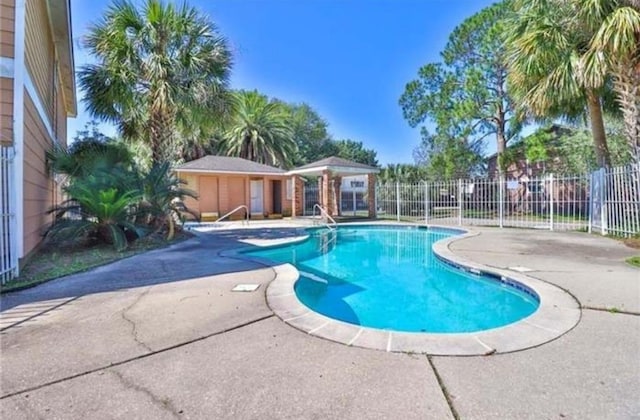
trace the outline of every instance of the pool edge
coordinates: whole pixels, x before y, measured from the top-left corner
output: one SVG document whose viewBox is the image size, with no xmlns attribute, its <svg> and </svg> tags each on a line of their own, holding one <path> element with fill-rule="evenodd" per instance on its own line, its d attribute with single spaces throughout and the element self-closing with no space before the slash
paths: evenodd
<svg viewBox="0 0 640 420">
<path fill-rule="evenodd" d="M 426 226 L 398 223 L 376 224 L 376 226 L 406 226 L 441 229 L 449 231 L 464 232 L 455 236 L 443 239 L 433 244 L 432 249 L 437 258 L 462 270 L 484 274 L 506 281 L 518 283 L 533 291 L 539 298 L 538 310 L 527 317 L 513 323 L 500 327 L 473 333 L 418 333 L 390 331 L 355 325 L 327 317 L 308 308 L 296 296 L 294 286 L 299 277 L 298 269 L 290 264 L 279 264 L 271 265 L 276 275 L 266 288 L 265 296 L 268 307 L 285 323 L 307 334 L 345 345 L 389 352 L 412 353 L 422 353 L 437 356 L 482 356 L 507 353 L 524 350 L 542 345 L 561 337 L 577 325 L 581 317 L 580 305 L 576 298 L 566 291 L 552 284 L 530 276 L 484 265 L 456 255 L 449 247 L 451 243 L 482 234 L 474 230 L 432 225 Z M 223 254 L 258 262 L 264 262 L 242 253 L 244 247 L 228 251 Z M 307 239 L 298 237 L 278 245 L 293 244 Z M 346 226 L 357 224 L 340 224 Z"/>
</svg>

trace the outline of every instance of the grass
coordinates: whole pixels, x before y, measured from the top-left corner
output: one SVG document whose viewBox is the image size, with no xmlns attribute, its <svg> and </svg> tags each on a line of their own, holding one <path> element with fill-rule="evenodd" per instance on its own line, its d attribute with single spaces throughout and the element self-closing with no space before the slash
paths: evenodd
<svg viewBox="0 0 640 420">
<path fill-rule="evenodd" d="M 627 259 L 626 261 L 629 265 L 640 268 L 640 255 L 636 256 L 634 256 Z"/>
<path fill-rule="evenodd" d="M 0 286 L 0 293 L 4 293 L 29 288 L 56 278 L 89 270 L 96 267 L 151 250 L 165 247 L 172 244 L 190 238 L 191 234 L 184 232 L 179 232 L 173 240 L 168 243 L 161 234 L 152 234 L 135 241 L 125 250 L 120 252 L 115 250 L 112 246 L 105 244 L 91 244 L 84 241 L 77 241 L 66 243 L 52 243 L 43 245 L 28 261 L 20 271 L 20 276 L 15 280 Z"/>
</svg>

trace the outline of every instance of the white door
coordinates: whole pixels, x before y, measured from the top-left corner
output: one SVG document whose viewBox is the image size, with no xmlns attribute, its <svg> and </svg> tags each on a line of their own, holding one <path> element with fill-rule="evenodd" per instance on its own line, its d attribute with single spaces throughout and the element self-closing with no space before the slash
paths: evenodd
<svg viewBox="0 0 640 420">
<path fill-rule="evenodd" d="M 263 214 L 264 207 L 263 206 L 263 180 L 250 180 L 250 191 L 251 197 L 250 210 L 252 214 Z"/>
</svg>

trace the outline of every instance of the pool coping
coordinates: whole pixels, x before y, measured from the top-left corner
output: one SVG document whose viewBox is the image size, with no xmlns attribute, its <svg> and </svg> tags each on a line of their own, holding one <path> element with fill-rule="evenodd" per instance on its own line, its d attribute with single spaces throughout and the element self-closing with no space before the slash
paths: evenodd
<svg viewBox="0 0 640 420">
<path fill-rule="evenodd" d="M 248 247 L 236 248 L 220 254 L 265 264 L 270 263 L 276 275 L 267 288 L 265 294 L 267 304 L 277 317 L 289 325 L 310 335 L 350 346 L 393 352 L 418 353 L 441 356 L 473 356 L 515 352 L 539 346 L 559 338 L 577 325 L 581 317 L 580 303 L 571 294 L 552 284 L 518 272 L 483 265 L 454 254 L 449 247 L 454 242 L 480 235 L 476 230 L 433 225 L 425 226 L 403 223 L 376 223 L 371 226 L 407 226 L 419 228 L 433 228 L 464 233 L 438 241 L 431 246 L 435 255 L 442 261 L 459 269 L 492 277 L 499 281 L 515 286 L 521 285 L 535 293 L 539 299 L 539 307 L 534 313 L 512 324 L 479 332 L 465 333 L 442 333 L 402 332 L 378 329 L 351 324 L 324 316 L 306 307 L 296 296 L 294 286 L 300 275 L 299 271 L 291 264 L 275 264 L 268 260 L 243 254 Z M 307 239 L 309 235 L 278 240 L 276 244 L 261 246 L 272 247 L 298 243 Z M 363 226 L 363 223 L 345 224 L 340 226 Z"/>
</svg>

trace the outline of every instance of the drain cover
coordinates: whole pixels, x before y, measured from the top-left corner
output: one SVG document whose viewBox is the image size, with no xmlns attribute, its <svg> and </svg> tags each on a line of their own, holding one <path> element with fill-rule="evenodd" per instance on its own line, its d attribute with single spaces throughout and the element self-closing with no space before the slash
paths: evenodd
<svg viewBox="0 0 640 420">
<path fill-rule="evenodd" d="M 260 286 L 260 284 L 238 284 L 231 290 L 234 292 L 253 292 L 257 290 Z"/>
<path fill-rule="evenodd" d="M 520 272 L 530 272 L 535 271 L 534 269 L 522 266 L 515 266 L 511 267 L 506 267 L 510 270 Z"/>
</svg>

